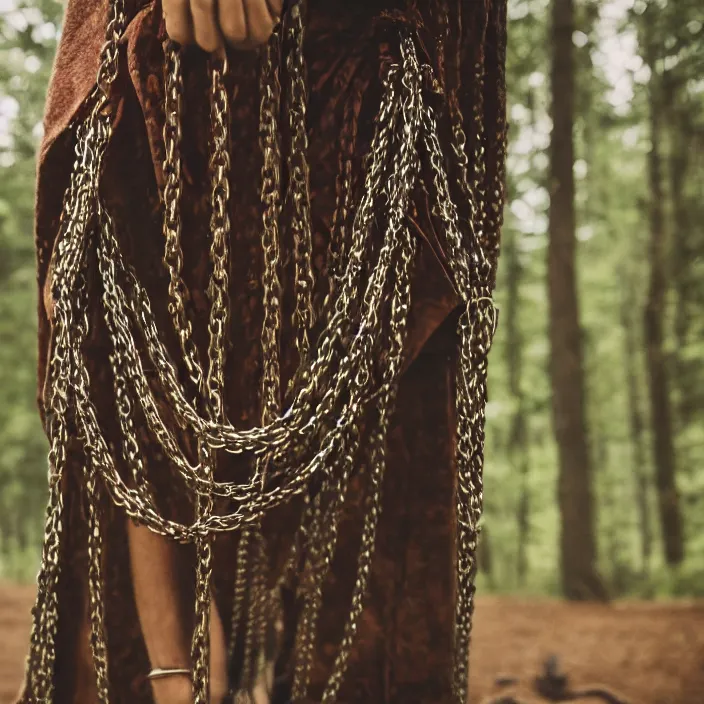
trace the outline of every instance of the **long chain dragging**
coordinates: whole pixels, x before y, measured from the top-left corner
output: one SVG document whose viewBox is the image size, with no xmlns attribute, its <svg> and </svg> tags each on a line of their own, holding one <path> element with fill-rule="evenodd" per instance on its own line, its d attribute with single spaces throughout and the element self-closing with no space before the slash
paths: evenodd
<svg viewBox="0 0 704 704">
<path fill-rule="evenodd" d="M 297 630 L 293 701 L 307 697 L 325 583 L 335 553 L 341 512 L 351 478 L 356 471 L 367 488 L 356 579 L 340 647 L 322 701 L 337 702 L 365 602 L 382 500 L 387 435 L 404 360 L 417 242 L 408 229 L 408 215 L 419 184 L 431 195 L 433 212 L 440 223 L 453 281 L 465 309 L 458 332 L 460 350 L 457 377 L 457 588 L 453 692 L 457 704 L 466 703 L 468 655 L 476 568 L 475 555 L 482 505 L 482 465 L 487 356 L 496 324 L 479 221 L 465 231 L 452 200 L 436 116 L 424 89 L 430 68 L 420 64 L 413 37 L 400 29 L 400 60 L 386 71 L 377 121 L 358 202 L 353 202 L 350 159 L 341 159 L 334 273 L 317 339 L 313 339 L 312 225 L 307 154 L 303 2 L 295 3 L 267 48 L 262 67 L 260 120 L 263 274 L 261 426 L 241 431 L 229 422 L 225 399 L 225 354 L 229 333 L 230 179 L 227 65 L 211 64 L 211 205 L 208 343 L 203 355 L 194 342 L 187 287 L 183 280 L 181 155 L 183 86 L 180 52 L 173 45 L 166 49 L 164 264 L 168 277 L 169 311 L 181 358 L 176 362 L 165 343 L 145 289 L 121 250 L 114 222 L 99 196 L 103 157 L 112 133 L 112 117 L 106 106 L 117 71 L 117 51 L 125 20 L 121 0 L 113 0 L 99 77 L 98 101 L 77 133 L 76 161 L 57 240 L 58 261 L 53 280 L 54 309 L 48 404 L 51 475 L 43 556 L 28 665 L 28 687 L 30 702 L 53 702 L 65 471 L 70 451 L 85 454 L 83 487 L 89 522 L 89 595 L 92 649 L 101 704 L 109 702 L 108 651 L 104 623 L 101 507 L 108 498 L 132 518 L 162 536 L 196 545 L 196 606 L 192 646 L 194 702 L 209 702 L 209 683 L 212 541 L 217 533 L 238 531 L 239 537 L 230 645 L 242 644 L 243 664 L 237 688 L 252 690 L 274 609 L 261 522 L 270 510 L 299 496 L 306 501 L 296 546 L 305 543 L 300 587 L 303 606 Z M 87 345 L 90 330 L 85 270 L 96 262 L 102 287 L 100 305 L 111 348 L 110 361 L 120 442 L 113 444 L 105 435 L 92 394 Z M 286 195 L 292 214 L 296 346 L 300 365 L 283 407 L 280 354 L 282 307 L 280 218 L 283 212 L 283 163 L 288 175 Z M 157 506 L 134 417 L 139 413 L 196 510 L 191 523 L 168 519 Z M 215 471 L 221 452 L 251 457 L 253 470 L 245 481 L 224 481 Z M 282 69 L 286 71 L 291 140 L 285 155 L 280 145 Z M 479 179 L 464 180 L 462 192 L 478 219 L 485 209 Z M 460 118 L 455 117 L 450 151 L 459 161 L 459 172 L 467 174 Z M 183 434 L 189 434 L 198 450 L 194 459 L 183 450 Z M 129 469 L 131 484 L 118 472 L 118 463 Z M 78 446 L 68 443 L 74 428 Z"/>
</svg>

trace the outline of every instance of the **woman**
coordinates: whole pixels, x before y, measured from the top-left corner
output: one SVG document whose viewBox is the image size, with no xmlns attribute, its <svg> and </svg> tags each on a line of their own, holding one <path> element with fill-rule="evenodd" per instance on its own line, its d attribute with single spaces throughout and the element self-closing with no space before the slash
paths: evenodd
<svg viewBox="0 0 704 704">
<path fill-rule="evenodd" d="M 253 690 L 263 658 L 277 658 L 273 701 L 445 702 L 464 701 L 479 512 L 486 357 L 496 322 L 491 303 L 503 200 L 505 0 L 311 0 L 282 6 L 282 0 L 70 0 L 48 100 L 39 169 L 36 234 L 40 296 L 40 405 L 51 444 L 52 488 L 44 556 L 23 702 L 221 702 L 230 692 Z M 169 357 L 148 334 L 151 314 Z M 270 444 L 257 445 L 245 429 L 260 428 Z M 180 360 L 169 378 L 169 359 Z"/>
</svg>

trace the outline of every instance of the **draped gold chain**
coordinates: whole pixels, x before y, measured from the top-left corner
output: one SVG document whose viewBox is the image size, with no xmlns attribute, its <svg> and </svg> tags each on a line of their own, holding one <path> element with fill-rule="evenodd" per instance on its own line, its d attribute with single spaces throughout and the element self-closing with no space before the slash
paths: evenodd
<svg viewBox="0 0 704 704">
<path fill-rule="evenodd" d="M 164 265 L 168 275 L 169 311 L 186 375 L 185 384 L 158 328 L 146 290 L 122 253 L 114 223 L 99 194 L 104 153 L 112 135 L 110 100 L 118 69 L 119 42 L 126 25 L 122 0 L 112 0 L 98 81 L 87 118 L 77 131 L 76 159 L 57 238 L 57 263 L 53 276 L 54 320 L 47 399 L 50 478 L 44 545 L 28 663 L 28 694 L 32 702 L 53 702 L 65 474 L 75 429 L 85 460 L 83 487 L 88 508 L 89 596 L 92 647 L 100 702 L 109 702 L 108 652 L 104 621 L 101 502 L 105 497 L 153 532 L 197 547 L 195 624 L 192 647 L 195 704 L 209 702 L 209 632 L 213 537 L 220 532 L 240 532 L 230 643 L 244 643 L 243 673 L 237 686 L 248 691 L 255 681 L 276 597 L 268 589 L 266 546 L 259 527 L 268 511 L 299 496 L 305 500 L 296 548 L 303 550 L 299 583 L 303 604 L 296 641 L 293 701 L 307 696 L 324 584 L 335 552 L 342 506 L 353 472 L 363 478 L 366 494 L 356 581 L 339 651 L 322 702 L 336 702 L 365 602 L 382 499 L 387 434 L 404 359 L 417 241 L 409 230 L 407 218 L 416 186 L 422 181 L 439 222 L 453 283 L 464 308 L 458 331 L 456 480 L 457 568 L 454 699 L 465 704 L 481 503 L 487 359 L 497 321 L 491 298 L 491 262 L 483 247 L 485 154 L 479 146 L 468 160 L 461 117 L 455 104 L 450 112 L 452 143 L 443 152 L 438 119 L 426 92 L 432 70 L 419 62 L 415 41 L 407 29 L 399 29 L 400 60 L 386 71 L 379 112 L 358 202 L 353 202 L 351 158 L 354 134 L 341 159 L 327 298 L 321 311 L 314 311 L 309 171 L 307 157 L 305 65 L 303 59 L 304 1 L 294 3 L 266 49 L 261 76 L 260 145 L 264 155 L 261 174 L 263 274 L 261 426 L 240 431 L 229 422 L 225 400 L 225 356 L 229 326 L 229 110 L 225 63 L 211 63 L 211 214 L 208 343 L 204 360 L 194 341 L 187 287 L 182 277 L 181 159 L 183 84 L 179 49 L 168 45 L 165 58 Z M 86 270 L 96 260 L 102 284 L 100 307 L 107 329 L 121 457 L 133 480 L 129 486 L 117 470 L 115 451 L 104 434 L 92 395 L 86 344 L 90 331 Z M 285 162 L 288 178 L 286 198 L 291 207 L 295 270 L 293 319 L 299 362 L 286 409 L 282 404 L 280 340 L 282 321 L 281 250 L 282 170 Z M 197 509 L 192 523 L 168 519 L 158 508 L 133 417 L 138 410 Z M 252 474 L 245 482 L 223 481 L 214 472 L 220 451 L 254 458 Z M 470 223 L 461 222 L 452 198 L 446 167 L 446 153 L 453 157 L 472 216 Z M 283 155 L 280 137 L 282 74 L 285 70 L 291 141 Z M 196 441 L 197 459 L 189 459 L 178 440 L 185 431 Z M 156 371 L 159 397 L 145 371 L 146 366 Z M 317 340 L 311 337 L 316 314 L 323 320 Z M 217 513 L 218 497 L 228 498 L 229 511 Z M 482 130 L 478 111 L 471 124 Z"/>
</svg>

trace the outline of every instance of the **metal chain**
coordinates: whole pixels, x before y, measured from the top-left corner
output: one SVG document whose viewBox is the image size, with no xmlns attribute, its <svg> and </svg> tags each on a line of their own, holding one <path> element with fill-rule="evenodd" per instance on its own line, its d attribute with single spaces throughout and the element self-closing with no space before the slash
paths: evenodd
<svg viewBox="0 0 704 704">
<path fill-rule="evenodd" d="M 260 147 L 263 155 L 261 196 L 264 207 L 263 216 L 262 245 L 264 257 L 264 269 L 262 280 L 264 317 L 262 327 L 262 373 L 261 392 L 262 426 L 273 423 L 281 414 L 281 384 L 280 361 L 281 309 L 282 290 L 279 273 L 280 257 L 280 244 L 279 221 L 282 209 L 281 196 L 281 173 L 282 163 L 279 122 L 280 124 L 281 93 L 279 71 L 280 41 L 278 30 L 268 44 L 261 74 L 260 87 L 261 98 L 260 111 L 261 136 Z"/>
<path fill-rule="evenodd" d="M 160 339 L 146 294 L 132 274 L 130 276 L 134 291 L 133 309 L 141 324 L 140 332 L 144 334 L 151 363 L 157 367 L 169 401 L 173 404 L 179 423 L 205 435 L 213 448 L 239 453 L 282 447 L 283 443 L 310 422 L 304 413 L 310 413 L 318 379 L 324 378 L 337 360 L 334 344 L 339 343 L 351 325 L 351 310 L 366 251 L 365 242 L 374 218 L 374 205 L 379 194 L 383 189 L 383 164 L 388 155 L 388 139 L 394 120 L 391 97 L 382 106 L 379 122 L 380 127 L 372 145 L 372 158 L 363 199 L 358 210 L 352 235 L 353 245 L 346 271 L 344 285 L 336 302 L 333 317 L 319 339 L 317 358 L 312 363 L 307 383 L 296 396 L 293 404 L 284 416 L 268 426 L 247 431 L 237 431 L 228 424 L 213 424 L 202 419 L 186 399 L 167 351 Z"/>
<path fill-rule="evenodd" d="M 227 64 L 214 61 L 210 68 L 211 80 L 211 133 L 212 145 L 210 165 L 212 187 L 210 231 L 211 235 L 210 261 L 212 268 L 208 293 L 211 304 L 209 321 L 208 370 L 204 392 L 204 407 L 211 420 L 223 422 L 226 416 L 224 391 L 225 387 L 225 347 L 228 335 L 229 317 L 229 249 L 230 227 L 229 209 L 230 205 L 230 132 L 228 95 L 225 83 Z M 204 535 L 196 540 L 197 560 L 195 593 L 196 597 L 195 624 L 192 645 L 194 704 L 210 704 L 209 672 L 210 654 L 210 627 L 211 605 L 210 590 L 213 560 L 212 549 L 213 535 Z M 212 486 L 217 461 L 215 452 L 204 439 L 199 438 L 199 459 L 203 478 Z M 214 503 L 212 493 L 197 496 L 197 520 L 204 520 L 212 515 Z"/>
<path fill-rule="evenodd" d="M 353 264 L 357 263 L 353 259 L 351 260 L 352 264 Z M 343 312 L 344 313 L 346 309 L 342 307 L 341 312 Z M 320 462 L 318 462 L 320 461 L 316 462 L 316 466 L 319 466 Z M 116 485 L 114 486 L 119 486 L 119 482 L 118 482 L 114 484 Z M 364 211 L 363 207 L 360 211 L 360 213 Z M 188 536 L 184 536 L 184 539 L 188 539 Z M 196 534 L 197 533 L 201 531 L 195 530 Z M 241 525 L 241 521 L 237 522 Z M 356 359 L 359 359 L 358 355 Z M 319 458 L 322 459 L 322 458 L 323 457 Z M 126 495 L 125 498 L 127 498 Z M 202 531 L 202 526 L 201 529 Z"/>
<path fill-rule="evenodd" d="M 151 326 L 147 326 L 148 330 L 149 330 L 153 333 L 155 333 L 155 331 L 153 325 Z M 109 283 L 108 289 L 113 288 L 115 284 L 111 281 L 107 282 Z M 229 528 L 227 527 L 229 526 L 221 525 L 221 526 L 217 528 L 221 530 Z M 115 487 L 119 486 L 119 480 L 116 480 L 118 481 L 112 483 L 116 486 Z M 164 529 L 167 533 L 171 532 L 169 528 L 162 528 L 163 531 Z M 124 496 L 122 500 L 123 501 L 128 500 Z M 156 339 L 156 334 L 154 334 L 154 339 Z M 238 524 L 241 525 L 241 521 L 239 521 Z M 340 312 L 344 313 L 344 309 Z M 129 500 L 128 501 L 128 503 L 132 503 Z M 144 312 L 142 311 L 144 318 Z M 117 259 L 119 262 L 119 257 Z M 172 375 L 173 377 L 173 372 Z"/>
<path fill-rule="evenodd" d="M 427 155 L 431 165 L 436 202 L 444 205 L 436 210 L 444 226 L 445 242 L 456 287 L 467 309 L 459 324 L 459 352 L 456 399 L 457 420 L 456 465 L 458 476 L 456 500 L 458 555 L 453 688 L 455 702 L 465 704 L 467 698 L 468 661 L 474 603 L 476 568 L 476 552 L 482 505 L 482 482 L 487 362 L 487 357 L 496 327 L 496 314 L 480 262 L 486 261 L 480 248 L 474 247 L 470 252 L 475 268 L 470 267 L 468 255 L 462 246 L 463 241 L 455 206 L 450 196 L 447 176 L 440 167 L 442 156 L 436 121 L 431 108 L 425 107 L 423 133 Z"/>
<path fill-rule="evenodd" d="M 455 206 L 451 198 L 446 174 L 440 166 L 443 162 L 436 120 L 430 108 L 426 108 L 423 133 L 436 193 L 436 202 L 444 204 L 437 212 L 443 224 L 456 288 L 466 307 L 458 326 L 459 348 L 456 387 L 456 467 L 458 476 L 456 496 L 457 538 L 457 572 L 453 682 L 453 695 L 457 704 L 465 704 L 468 696 L 469 658 L 477 567 L 476 555 L 483 504 L 483 461 L 487 368 L 487 359 L 497 324 L 497 314 L 491 298 L 491 283 L 495 252 L 488 252 L 486 226 L 486 170 L 483 104 L 484 70 L 483 63 L 475 66 L 475 94 L 471 124 L 475 131 L 471 174 L 466 150 L 466 139 L 456 88 L 450 91 L 448 99 L 452 134 L 452 149 L 459 174 L 459 186 L 470 211 L 466 234 L 462 235 Z M 503 189 L 495 189 L 493 207 L 500 209 Z M 498 230 L 489 234 L 498 239 Z"/>
<path fill-rule="evenodd" d="M 266 47 L 260 78 L 260 147 L 263 155 L 261 196 L 264 207 L 263 216 L 262 245 L 264 258 L 264 269 L 262 278 L 263 296 L 263 319 L 261 336 L 262 356 L 262 377 L 260 395 L 262 425 L 272 423 L 281 413 L 280 339 L 282 319 L 280 304 L 282 293 L 279 272 L 280 257 L 279 234 L 279 220 L 281 213 L 281 172 L 282 162 L 279 125 L 281 105 L 279 27 Z M 248 615 L 243 625 L 244 647 L 239 688 L 251 693 L 256 681 L 260 651 L 264 649 L 264 637 L 268 623 L 266 611 L 267 593 L 267 567 L 266 550 L 259 523 L 241 533 L 235 594 L 237 608 L 233 610 L 232 636 L 234 646 L 237 622 L 242 617 L 242 603 L 248 579 Z M 254 481 L 263 488 L 266 479 L 265 474 L 270 458 L 266 456 L 257 459 Z"/>
<path fill-rule="evenodd" d="M 261 79 L 264 322 L 262 323 L 262 426 L 240 431 L 228 421 L 224 395 L 225 348 L 229 325 L 229 112 L 223 67 L 212 66 L 212 198 L 207 375 L 200 361 L 187 311 L 189 295 L 182 278 L 180 157 L 182 84 L 179 54 L 172 45 L 166 49 L 166 107 L 164 179 L 164 261 L 169 277 L 169 309 L 192 390 L 187 393 L 160 333 L 146 291 L 123 258 L 112 221 L 100 202 L 98 191 L 103 153 L 111 135 L 110 114 L 102 109 L 118 70 L 118 43 L 125 20 L 120 2 L 114 2 L 99 78 L 101 100 L 78 132 L 77 157 L 57 242 L 58 259 L 52 290 L 55 300 L 48 406 L 51 476 L 44 551 L 28 668 L 34 701 L 52 701 L 62 521 L 62 484 L 68 453 L 69 423 L 75 421 L 86 456 L 85 484 L 89 521 L 91 639 L 101 703 L 109 700 L 102 592 L 101 489 L 128 515 L 159 534 L 197 545 L 196 618 L 192 648 L 195 703 L 208 702 L 210 590 L 213 535 L 225 531 L 241 531 L 232 625 L 232 648 L 248 602 L 242 682 L 253 683 L 268 626 L 271 595 L 267 589 L 260 521 L 269 510 L 319 487 L 300 525 L 309 542 L 302 591 L 304 607 L 297 639 L 295 697 L 306 696 L 324 584 L 332 563 L 346 490 L 362 448 L 366 451 L 367 496 L 358 567 L 350 614 L 323 702 L 337 700 L 365 600 L 381 506 L 387 433 L 403 362 L 411 296 L 411 278 L 417 243 L 407 230 L 406 217 L 423 164 L 429 166 L 435 211 L 442 222 L 453 281 L 467 309 L 461 321 L 457 385 L 458 581 L 454 692 L 458 702 L 466 691 L 467 660 L 473 604 L 476 541 L 480 516 L 486 361 L 495 326 L 495 315 L 484 275 L 486 259 L 477 229 L 468 249 L 450 193 L 435 116 L 423 93 L 423 73 L 410 35 L 401 39 L 401 62 L 388 69 L 359 204 L 352 202 L 352 165 L 358 104 L 347 109 L 351 130 L 342 140 L 335 220 L 339 249 L 329 256 L 336 284 L 323 308 L 327 321 L 313 347 L 309 334 L 314 322 L 311 229 L 302 1 L 292 6 L 285 26 L 290 51 L 287 60 L 291 139 L 287 173 L 294 239 L 296 340 L 301 363 L 288 408 L 282 413 L 279 340 L 281 325 L 280 242 L 281 186 L 279 35 L 268 46 Z M 112 349 L 111 365 L 123 456 L 135 482 L 130 488 L 119 474 L 92 398 L 87 359 L 87 305 L 80 306 L 87 248 L 95 245 L 103 289 L 101 304 Z M 135 409 L 143 411 L 149 429 L 196 504 L 196 520 L 186 525 L 165 518 L 157 507 L 135 429 Z M 216 452 L 253 455 L 256 470 L 247 482 L 215 481 Z M 477 148 L 476 180 L 461 187 L 473 199 L 477 221 L 485 210 L 483 151 Z M 453 126 L 453 149 L 463 174 L 465 167 L 461 114 Z M 179 446 L 179 433 L 191 432 L 199 447 L 194 465 Z M 232 506 L 224 515 L 214 513 L 214 496 L 228 497 Z M 145 363 L 156 369 L 160 403 L 145 373 Z M 179 431 L 161 415 L 161 399 L 167 402 Z M 97 218 L 99 227 L 93 237 L 88 225 Z"/>
<path fill-rule="evenodd" d="M 333 456 L 343 468 L 331 493 L 330 505 L 324 510 L 321 503 L 329 486 L 324 485 L 314 506 L 309 537 L 309 555 L 306 566 L 307 578 L 303 585 L 305 603 L 297 636 L 297 661 L 294 682 L 294 697 L 305 697 L 312 662 L 316 624 L 322 599 L 322 585 L 329 569 L 336 540 L 339 511 L 360 440 L 360 416 L 341 423 L 347 430 Z M 359 355 L 359 367 L 354 377 L 348 379 L 344 366 L 339 370 L 334 392 L 344 385 L 353 393 L 367 388 L 371 377 L 370 362 L 374 357 L 374 344 L 379 340 L 365 331 L 379 329 L 380 302 L 385 300 L 384 283 L 388 281 L 392 255 L 396 248 L 398 225 L 391 223 L 379 255 L 379 264 L 371 277 L 364 296 L 364 301 L 372 317 L 367 317 L 357 333 L 354 346 Z M 381 190 L 387 191 L 391 184 L 397 186 L 393 194 L 387 193 L 395 207 L 394 212 L 404 212 L 405 201 L 413 184 L 400 178 L 394 179 L 395 170 L 384 183 Z M 393 144 L 398 150 L 400 164 L 396 170 L 403 175 L 412 158 L 412 149 L 400 139 Z M 334 394 L 328 393 L 321 402 L 321 408 L 333 407 Z M 392 128 L 397 126 L 397 112 L 387 125 Z M 386 83 L 390 91 L 393 84 L 389 78 Z M 360 585 L 360 599 L 365 589 Z M 344 665 L 340 659 L 340 675 Z"/>
<path fill-rule="evenodd" d="M 326 277 L 329 288 L 323 306 L 323 315 L 327 314 L 334 296 L 339 286 L 347 256 L 349 222 L 353 204 L 355 184 L 354 180 L 353 161 L 357 144 L 358 122 L 365 81 L 359 77 L 354 81 L 351 93 L 345 105 L 342 128 L 340 135 L 340 147 L 336 180 L 336 202 L 332 222 L 326 262 Z"/>
<path fill-rule="evenodd" d="M 267 622 L 266 605 L 268 600 L 267 579 L 267 563 L 264 539 L 260 531 L 260 524 L 250 531 L 251 537 L 251 550 L 247 576 L 249 605 L 246 624 L 242 669 L 240 677 L 240 688 L 252 696 L 260 670 L 259 664 L 264 653 L 264 644 L 263 635 L 266 631 Z"/>
<path fill-rule="evenodd" d="M 229 321 L 229 289 L 230 187 L 229 177 L 230 171 L 230 139 L 229 102 L 225 79 L 227 72 L 227 62 L 222 65 L 212 65 L 210 70 L 212 79 L 211 102 L 212 154 L 210 164 L 212 183 L 211 245 L 210 258 L 212 269 L 208 293 L 211 304 L 208 353 L 209 367 L 206 382 L 207 395 L 206 402 L 207 414 L 216 422 L 224 422 L 226 415 L 224 399 L 225 350 Z"/>
<path fill-rule="evenodd" d="M 100 704 L 108 704 L 109 698 L 108 655 L 105 628 L 105 609 L 103 595 L 103 535 L 101 517 L 102 506 L 97 469 L 91 462 L 86 462 L 84 466 L 85 498 L 88 520 L 88 598 L 90 629 L 90 643 L 93 662 L 96 675 L 96 692 Z M 88 294 L 85 276 L 80 275 L 75 307 L 75 329 L 77 342 L 82 346 L 88 338 L 89 330 L 88 309 Z M 74 358 L 73 369 L 77 376 L 87 375 L 87 371 L 81 368 Z M 84 258 L 85 269 L 87 263 Z"/>
<path fill-rule="evenodd" d="M 345 448 L 344 455 L 337 460 L 343 466 L 337 478 L 325 481 L 319 492 L 317 499 L 312 505 L 312 514 L 309 532 L 308 554 L 304 571 L 304 581 L 301 587 L 304 604 L 298 625 L 296 645 L 296 661 L 292 691 L 293 700 L 306 698 L 313 660 L 316 630 L 323 599 L 323 587 L 330 570 L 337 542 L 338 532 L 344 500 L 351 475 L 354 469 L 361 441 L 361 429 L 351 423 L 341 444 Z M 327 504 L 323 510 L 323 503 Z"/>
<path fill-rule="evenodd" d="M 65 200 L 55 247 L 59 255 L 52 282 L 53 314 L 53 332 L 50 352 L 47 406 L 49 449 L 49 498 L 46 515 L 42 562 L 37 581 L 37 590 L 27 667 L 27 689 L 33 702 L 52 702 L 54 695 L 53 673 L 56 655 L 55 645 L 58 626 L 58 587 L 61 565 L 61 539 L 63 531 L 63 478 L 68 459 L 69 434 L 68 429 L 71 398 L 70 382 L 72 375 L 70 330 L 74 314 L 70 304 L 71 279 L 66 273 L 81 255 L 92 212 L 91 205 L 97 192 L 100 166 L 111 132 L 110 118 L 103 105 L 110 97 L 111 86 L 117 75 L 119 60 L 119 43 L 126 21 L 122 2 L 117 0 L 111 4 L 97 82 L 101 100 L 96 100 L 89 116 L 77 132 L 76 161 Z M 78 233 L 78 242 L 71 243 L 72 232 Z"/>
<path fill-rule="evenodd" d="M 288 196 L 293 210 L 291 224 L 294 240 L 295 270 L 295 299 L 294 323 L 297 331 L 296 343 L 301 362 L 307 361 L 310 350 L 310 332 L 315 321 L 313 306 L 313 293 L 315 285 L 312 266 L 312 225 L 310 207 L 308 151 L 308 138 L 306 129 L 306 71 L 303 48 L 305 30 L 304 19 L 306 0 L 299 0 L 291 6 L 286 22 L 288 38 L 293 46 L 287 57 L 288 80 L 287 91 L 291 145 L 288 158 L 289 189 Z"/>
<path fill-rule="evenodd" d="M 211 598 L 210 591 L 213 561 L 212 548 L 213 536 L 198 536 L 196 543 L 195 621 L 192 637 L 191 652 L 193 674 L 194 704 L 210 704 L 210 638 Z M 215 460 L 212 450 L 204 443 L 200 443 L 199 449 L 202 471 L 207 479 L 211 478 L 214 470 Z M 197 508 L 197 518 L 201 519 L 212 511 L 213 505 L 212 497 L 199 496 Z"/>
<path fill-rule="evenodd" d="M 368 491 L 356 581 L 354 586 L 351 610 L 346 623 L 342 642 L 328 684 L 321 701 L 325 703 L 335 702 L 342 684 L 364 605 L 371 569 L 378 521 L 382 508 L 382 486 L 385 470 L 386 437 L 396 395 L 399 372 L 402 364 L 411 296 L 410 273 L 416 245 L 407 230 L 404 234 L 404 246 L 401 251 L 401 262 L 397 275 L 392 303 L 391 328 L 391 346 L 388 357 L 389 365 L 384 375 L 385 381 L 377 402 L 379 419 L 370 439 L 369 459 L 368 464 L 370 485 Z"/>
<path fill-rule="evenodd" d="M 175 330 L 178 336 L 184 362 L 196 393 L 203 393 L 204 374 L 197 347 L 192 337 L 192 325 L 186 310 L 186 303 L 190 295 L 182 277 L 183 255 L 181 240 L 182 228 L 180 211 L 182 187 L 182 174 L 181 161 L 183 82 L 179 48 L 173 43 L 168 41 L 165 51 L 165 123 L 163 131 L 165 157 L 162 165 L 165 183 L 163 193 L 164 218 L 163 231 L 165 244 L 163 261 L 169 276 L 168 307 Z"/>
<path fill-rule="evenodd" d="M 402 140 L 398 146 L 400 167 L 393 175 L 391 190 L 400 196 L 395 203 L 398 209 L 390 213 L 389 237 L 400 243 L 398 265 L 394 278 L 391 299 L 390 344 L 388 350 L 382 384 L 376 403 L 379 418 L 371 433 L 368 465 L 370 486 L 368 491 L 356 581 L 353 591 L 351 609 L 346 623 L 342 642 L 322 702 L 326 704 L 336 701 L 344 677 L 360 617 L 362 613 L 370 575 L 378 520 L 381 510 L 381 493 L 385 468 L 386 436 L 397 390 L 398 376 L 402 363 L 411 297 L 410 278 L 411 267 L 416 245 L 405 224 L 405 216 L 419 168 L 415 160 L 417 141 L 420 129 L 420 95 L 421 77 L 413 42 L 406 36 L 401 43 L 404 77 L 402 88 L 403 121 L 401 130 Z"/>
<path fill-rule="evenodd" d="M 475 93 L 471 122 L 474 131 L 473 182 L 469 182 L 462 158 L 465 153 L 465 142 L 459 103 L 455 101 L 450 105 L 453 124 L 453 151 L 460 167 L 460 187 L 466 198 L 476 204 L 473 213 L 478 223 L 472 248 L 475 253 L 475 286 L 471 296 L 472 301 L 459 323 L 460 357 L 457 372 L 457 444 L 456 449 L 458 480 L 457 504 L 458 526 L 458 566 L 455 645 L 454 688 L 457 701 L 466 702 L 468 692 L 469 658 L 477 565 L 476 552 L 483 506 L 483 465 L 488 356 L 498 321 L 498 315 L 491 298 L 498 255 L 504 199 L 505 132 L 497 130 L 493 155 L 487 152 L 487 137 L 484 127 L 484 65 L 476 64 L 474 80 Z M 491 182 L 487 177 L 487 165 L 490 155 L 496 159 L 496 166 Z M 503 71 L 501 54 L 506 50 L 499 46 L 498 70 Z M 497 79 L 500 83 L 506 78 L 501 74 Z"/>
</svg>

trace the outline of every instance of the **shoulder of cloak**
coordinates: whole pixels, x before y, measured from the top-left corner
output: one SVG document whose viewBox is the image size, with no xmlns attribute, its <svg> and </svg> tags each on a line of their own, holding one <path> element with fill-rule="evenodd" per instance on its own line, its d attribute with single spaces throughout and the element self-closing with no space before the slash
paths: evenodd
<svg viewBox="0 0 704 704">
<path fill-rule="evenodd" d="M 105 31 L 110 0 L 69 0 L 64 17 L 61 36 L 46 99 L 44 119 L 44 133 L 39 155 L 40 165 L 53 143 L 69 125 L 95 86 L 99 65 L 101 49 L 105 41 Z M 137 8 L 141 6 L 145 11 L 155 3 L 141 0 L 126 0 L 128 20 L 134 18 Z"/>
<path fill-rule="evenodd" d="M 104 41 L 105 27 L 108 5 L 107 0 L 70 0 L 64 18 L 61 37 L 46 100 L 44 122 L 44 135 L 40 151 L 40 162 L 56 139 L 67 127 L 95 84 L 99 63 L 100 50 Z"/>
</svg>

